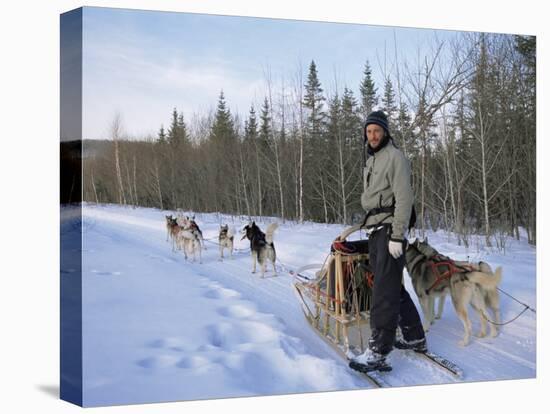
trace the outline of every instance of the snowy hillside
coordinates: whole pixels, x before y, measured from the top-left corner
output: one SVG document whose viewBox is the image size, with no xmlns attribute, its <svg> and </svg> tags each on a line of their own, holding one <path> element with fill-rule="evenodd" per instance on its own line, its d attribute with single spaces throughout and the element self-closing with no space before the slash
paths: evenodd
<svg viewBox="0 0 550 414">
<path fill-rule="evenodd" d="M 181 252 L 174 253 L 166 239 L 164 211 L 87 205 L 83 209 L 83 283 L 84 405 L 88 406 L 355 389 L 372 387 L 361 375 L 349 369 L 344 361 L 314 333 L 306 322 L 292 288 L 292 277 L 283 269 L 295 269 L 307 263 L 322 263 L 333 239 L 345 228 L 338 225 L 281 223 L 274 236 L 279 262 L 279 276 L 260 279 L 259 273 L 253 274 L 248 242 L 237 235 L 235 256 L 220 263 L 217 243 L 219 224 L 228 224 L 238 231 L 246 224 L 244 220 L 212 214 L 198 214 L 196 218 L 207 240 L 201 263 L 186 262 Z M 465 381 L 531 378 L 536 376 L 536 315 L 528 311 L 514 322 L 505 326 L 497 338 L 479 339 L 474 337 L 468 347 L 462 348 L 457 345 L 462 335 L 462 326 L 448 298 L 443 316 L 428 333 L 429 348 L 462 366 Z M 528 304 L 535 305 L 536 270 L 535 250 L 524 241 L 509 241 L 506 255 L 474 249 L 468 252 L 440 232 L 429 236 L 429 241 L 442 253 L 458 259 L 483 260 L 504 269 L 501 289 Z M 457 382 L 452 376 L 407 353 L 395 350 L 390 357 L 394 370 L 385 377 L 394 386 Z M 501 294 L 502 320 L 509 321 L 524 308 L 516 302 Z M 74 223 L 69 219 L 61 223 L 63 237 L 78 236 Z M 62 277 L 71 277 L 75 272 L 69 263 L 61 263 Z M 476 332 L 480 326 L 472 311 L 471 317 Z M 259 225 L 264 230 L 273 219 L 267 219 Z M 416 301 L 406 275 L 407 287 Z"/>
</svg>

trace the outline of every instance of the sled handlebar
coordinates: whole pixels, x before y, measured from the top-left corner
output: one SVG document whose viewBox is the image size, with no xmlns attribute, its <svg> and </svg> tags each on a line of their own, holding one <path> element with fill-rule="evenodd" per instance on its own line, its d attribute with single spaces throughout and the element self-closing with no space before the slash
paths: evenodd
<svg viewBox="0 0 550 414">
<path fill-rule="evenodd" d="M 361 230 L 362 226 L 362 224 L 359 224 L 352 226 L 345 229 L 335 240 L 336 241 L 343 241 L 350 235 L 356 232 L 357 231 Z"/>
</svg>

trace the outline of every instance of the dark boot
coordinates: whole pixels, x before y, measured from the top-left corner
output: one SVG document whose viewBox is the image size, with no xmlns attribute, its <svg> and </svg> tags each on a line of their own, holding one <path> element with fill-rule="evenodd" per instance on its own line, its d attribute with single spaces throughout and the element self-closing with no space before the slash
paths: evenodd
<svg viewBox="0 0 550 414">
<path fill-rule="evenodd" d="M 427 352 L 427 343 L 425 338 L 414 340 L 407 341 L 402 338 L 398 338 L 394 344 L 394 347 L 399 349 L 406 350 L 412 350 L 416 352 L 423 353 Z"/>
<path fill-rule="evenodd" d="M 380 354 L 369 349 L 367 349 L 364 353 L 353 359 L 349 362 L 349 367 L 357 371 L 367 373 L 365 372 L 380 371 L 391 371 L 392 367 L 388 363 L 386 360 L 386 355 Z"/>
</svg>

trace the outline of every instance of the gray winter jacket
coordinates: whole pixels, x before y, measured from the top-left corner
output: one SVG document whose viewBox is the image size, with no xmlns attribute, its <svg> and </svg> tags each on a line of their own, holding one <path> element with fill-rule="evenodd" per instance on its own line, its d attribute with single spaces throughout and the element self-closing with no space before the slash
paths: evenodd
<svg viewBox="0 0 550 414">
<path fill-rule="evenodd" d="M 384 223 L 392 223 L 392 239 L 404 239 L 408 229 L 414 198 L 411 182 L 411 171 L 410 164 L 401 151 L 390 141 L 382 148 L 369 157 L 363 172 L 364 188 L 361 198 L 361 203 L 366 212 L 375 208 L 391 206 L 395 198 L 395 209 L 393 214 L 387 213 L 371 214 L 368 219 L 366 225 L 371 226 Z"/>
</svg>

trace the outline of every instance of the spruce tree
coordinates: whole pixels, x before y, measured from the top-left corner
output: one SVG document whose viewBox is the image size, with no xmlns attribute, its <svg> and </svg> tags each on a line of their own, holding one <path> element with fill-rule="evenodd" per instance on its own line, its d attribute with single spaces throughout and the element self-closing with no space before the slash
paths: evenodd
<svg viewBox="0 0 550 414">
<path fill-rule="evenodd" d="M 259 142 L 261 151 L 265 153 L 269 145 L 269 142 L 271 138 L 271 121 L 270 110 L 268 100 L 266 96 L 261 111 L 260 117 L 259 138 Z"/>
<path fill-rule="evenodd" d="M 233 121 L 229 110 L 226 105 L 224 94 L 222 89 L 219 97 L 217 109 L 211 131 L 210 138 L 211 142 L 216 143 L 214 144 L 231 145 L 235 140 L 235 135 Z"/>
<path fill-rule="evenodd" d="M 248 120 L 245 121 L 244 138 L 245 143 L 251 143 L 255 141 L 257 137 L 258 133 L 258 128 L 257 124 L 256 115 L 253 104 L 250 109 L 249 116 Z"/>
<path fill-rule="evenodd" d="M 166 143 L 167 139 L 167 137 L 163 126 L 162 124 L 158 134 L 158 141 L 161 145 L 162 144 Z"/>
<path fill-rule="evenodd" d="M 178 141 L 178 113 L 176 108 L 174 108 L 172 114 L 172 119 L 171 124 L 168 131 L 168 141 L 170 145 L 175 146 L 177 145 Z"/>
<path fill-rule="evenodd" d="M 328 219 L 327 188 L 325 166 L 330 163 L 329 156 L 329 151 L 325 129 L 325 119 L 326 115 L 323 110 L 324 98 L 320 82 L 318 78 L 317 69 L 314 61 L 312 61 L 309 68 L 309 72 L 305 90 L 303 104 L 306 111 L 306 136 L 304 148 L 304 176 L 308 178 L 304 192 L 305 195 L 316 199 L 319 204 L 312 206 L 311 213 L 313 218 L 327 223 Z"/>
<path fill-rule="evenodd" d="M 363 212 L 360 203 L 362 188 L 362 175 L 363 171 L 361 163 L 362 159 L 363 141 L 363 118 L 362 113 L 352 91 L 345 87 L 342 99 L 341 112 L 342 121 L 341 124 L 341 129 L 343 137 L 345 158 L 344 173 L 344 193 L 346 212 L 344 219 L 348 224 L 354 213 Z"/>
<path fill-rule="evenodd" d="M 408 106 L 405 102 L 402 102 L 399 107 L 396 120 L 396 124 L 392 131 L 392 136 L 399 147 L 403 148 L 406 155 L 417 152 L 415 140 L 412 129 L 412 121 Z"/>
<path fill-rule="evenodd" d="M 344 91 L 341 104 L 342 122 L 342 131 L 344 135 L 346 145 L 354 151 L 361 149 L 363 137 L 362 130 L 362 115 L 357 107 L 357 102 L 351 90 L 346 87 Z"/>
<path fill-rule="evenodd" d="M 388 78 L 385 82 L 384 89 L 384 93 L 382 97 L 382 110 L 387 114 L 390 130 L 394 129 L 393 128 L 395 119 L 397 111 L 397 107 L 395 101 L 395 94 L 391 80 Z"/>
<path fill-rule="evenodd" d="M 378 104 L 377 87 L 376 89 L 375 84 L 372 78 L 372 72 L 368 60 L 365 65 L 364 73 L 364 77 L 360 85 L 361 101 L 361 114 L 365 120 L 369 113 L 373 111 Z"/>
<path fill-rule="evenodd" d="M 315 63 L 312 59 L 309 69 L 308 80 L 305 86 L 305 92 L 303 104 L 309 111 L 308 120 L 308 131 L 311 137 L 320 137 L 322 130 L 325 115 L 323 111 L 323 105 L 325 100 L 319 79 Z"/>
<path fill-rule="evenodd" d="M 184 120 L 182 113 L 178 114 L 177 110 L 175 107 L 172 114 L 172 119 L 170 127 L 168 131 L 167 140 L 170 145 L 175 148 L 182 148 L 186 143 L 188 139 L 186 126 Z"/>
<path fill-rule="evenodd" d="M 341 117 L 342 113 L 341 108 L 341 101 L 337 93 L 329 102 L 328 114 L 327 131 L 328 141 L 331 155 L 333 155 L 337 145 L 341 144 Z"/>
<path fill-rule="evenodd" d="M 177 124 L 177 131 L 178 145 L 184 145 L 188 142 L 188 137 L 186 125 L 184 121 L 183 113 L 180 113 L 178 117 Z"/>
</svg>

